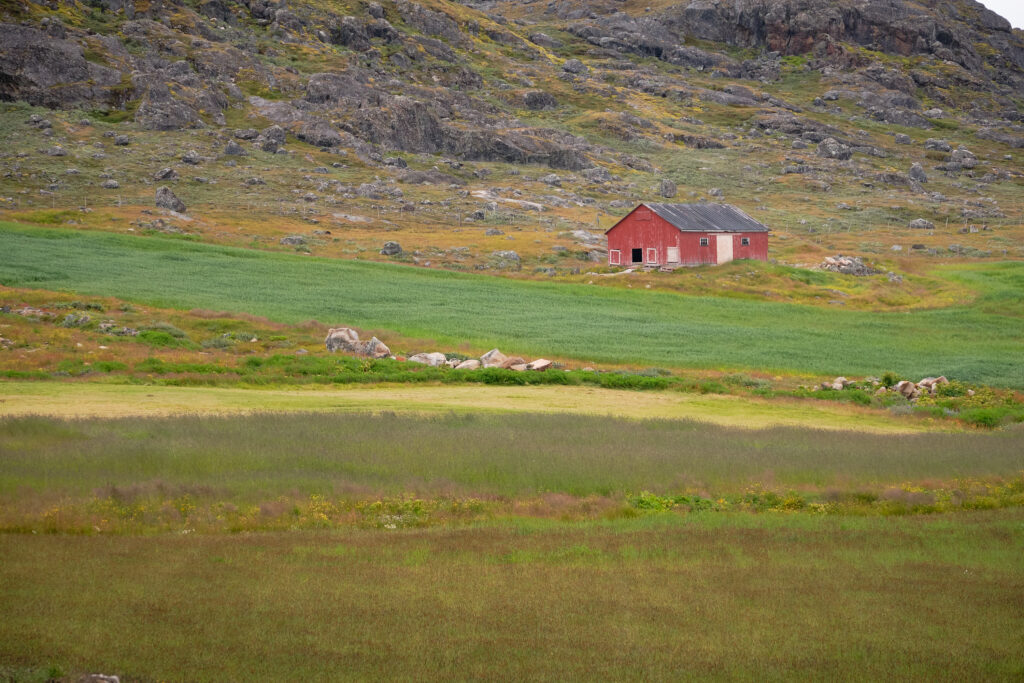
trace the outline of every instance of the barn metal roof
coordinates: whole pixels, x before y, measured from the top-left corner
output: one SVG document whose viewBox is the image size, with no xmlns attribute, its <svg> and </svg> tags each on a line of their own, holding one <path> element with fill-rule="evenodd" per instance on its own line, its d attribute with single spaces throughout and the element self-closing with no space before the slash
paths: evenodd
<svg viewBox="0 0 1024 683">
<path fill-rule="evenodd" d="M 649 208 L 681 231 L 694 232 L 768 232 L 769 228 L 734 206 L 721 204 L 703 203 L 677 204 L 659 203 L 643 203 Z"/>
</svg>

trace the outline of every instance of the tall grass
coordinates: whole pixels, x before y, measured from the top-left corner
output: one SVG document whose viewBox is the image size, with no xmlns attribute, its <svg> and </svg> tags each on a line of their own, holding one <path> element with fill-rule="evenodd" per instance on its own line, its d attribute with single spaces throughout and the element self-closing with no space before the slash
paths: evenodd
<svg viewBox="0 0 1024 683">
<path fill-rule="evenodd" d="M 1017 680 L 1024 669 L 1020 635 L 1024 630 L 1021 510 L 1017 509 L 943 518 L 857 519 L 777 515 L 730 517 L 662 517 L 604 523 L 376 532 L 363 531 L 137 537 L 0 535 L 0 666 L 62 670 L 74 681 L 84 672 L 117 673 L 125 680 L 253 681 L 420 680 L 797 680 Z"/>
<path fill-rule="evenodd" d="M 160 484 L 250 502 L 288 493 L 338 495 L 354 492 L 389 495 L 407 493 L 442 495 L 447 493 L 516 496 L 558 492 L 577 496 L 694 490 L 712 494 L 740 491 L 751 483 L 782 487 L 851 487 L 912 481 L 1013 476 L 1024 470 L 1024 430 L 989 433 L 879 435 L 781 427 L 762 430 L 733 429 L 686 421 L 639 421 L 576 415 L 453 415 L 437 417 L 319 413 L 205 417 L 132 418 L 78 421 L 43 418 L 5 418 L 0 421 L 0 500 L 11 501 L 26 493 L 85 494 L 103 487 Z"/>
<path fill-rule="evenodd" d="M 836 311 L 803 306 L 543 282 L 528 282 L 391 265 L 321 259 L 210 246 L 172 240 L 23 227 L 0 222 L 0 249 L 12 256 L 0 262 L 0 284 L 119 296 L 152 305 L 242 311 L 292 323 L 312 318 L 331 323 L 397 331 L 412 338 L 432 338 L 453 349 L 464 343 L 479 349 L 498 345 L 519 353 L 660 366 L 727 367 L 874 375 L 890 369 L 906 376 L 945 375 L 967 381 L 1024 388 L 1024 318 L 962 308 L 890 314 Z M 999 277 L 985 285 L 1003 291 L 1009 286 L 1006 272 L 1019 273 L 1024 266 L 1002 264 Z M 1013 299 L 1005 292 L 988 300 Z M 981 270 L 972 279 L 985 278 Z"/>
</svg>

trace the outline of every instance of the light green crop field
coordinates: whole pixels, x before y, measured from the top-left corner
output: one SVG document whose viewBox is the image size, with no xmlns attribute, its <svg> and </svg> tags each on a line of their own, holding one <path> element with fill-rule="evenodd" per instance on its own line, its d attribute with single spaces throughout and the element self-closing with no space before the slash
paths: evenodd
<svg viewBox="0 0 1024 683">
<path fill-rule="evenodd" d="M 482 349 L 495 346 L 520 354 L 548 355 L 592 361 L 682 367 L 738 368 L 859 375 L 878 374 L 888 370 L 915 377 L 943 374 L 960 380 L 1024 388 L 1024 322 L 1018 302 L 1024 263 L 1001 263 L 961 270 L 981 293 L 977 306 L 902 313 L 866 313 L 785 304 L 626 290 L 552 282 L 524 282 L 500 278 L 351 261 L 339 261 L 195 244 L 180 240 L 22 227 L 0 222 L 0 247 L 9 257 L 0 262 L 0 284 L 107 295 L 168 307 L 242 311 L 292 323 L 310 319 L 374 329 L 390 329 L 412 338 L 431 339 L 451 349 L 463 344 Z"/>
</svg>

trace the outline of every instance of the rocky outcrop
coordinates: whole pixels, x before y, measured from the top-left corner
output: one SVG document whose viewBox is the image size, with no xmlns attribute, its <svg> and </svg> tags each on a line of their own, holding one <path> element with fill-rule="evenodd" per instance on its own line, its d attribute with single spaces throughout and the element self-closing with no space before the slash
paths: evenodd
<svg viewBox="0 0 1024 683">
<path fill-rule="evenodd" d="M 83 104 L 121 108 L 132 95 L 132 87 L 123 85 L 123 74 L 118 70 L 86 60 L 82 46 L 72 41 L 54 37 L 38 29 L 14 24 L 0 24 L 0 101 L 24 100 L 32 104 L 52 108 L 68 108 Z"/>
</svg>

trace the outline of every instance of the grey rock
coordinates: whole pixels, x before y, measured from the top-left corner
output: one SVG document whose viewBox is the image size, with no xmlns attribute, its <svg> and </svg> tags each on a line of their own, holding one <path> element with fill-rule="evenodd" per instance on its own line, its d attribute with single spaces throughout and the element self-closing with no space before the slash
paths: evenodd
<svg viewBox="0 0 1024 683">
<path fill-rule="evenodd" d="M 667 178 L 663 178 L 661 181 L 659 191 L 660 195 L 665 198 L 672 198 L 676 196 L 677 192 L 677 186 L 675 182 Z"/>
<path fill-rule="evenodd" d="M 911 220 L 908 226 L 913 229 L 934 229 L 934 225 L 932 222 L 922 218 Z"/>
<path fill-rule="evenodd" d="M 924 146 L 926 150 L 932 150 L 944 152 L 951 152 L 952 148 L 946 140 L 930 138 L 925 141 Z"/>
<path fill-rule="evenodd" d="M 579 59 L 569 59 L 562 66 L 563 71 L 572 74 L 578 75 L 587 73 L 588 69 Z"/>
<path fill-rule="evenodd" d="M 45 150 L 48 156 L 60 157 L 67 156 L 67 152 L 62 146 L 56 145 Z"/>
<path fill-rule="evenodd" d="M 581 170 L 581 175 L 591 182 L 604 183 L 612 181 L 612 174 L 606 169 L 602 167 L 594 167 Z"/>
<path fill-rule="evenodd" d="M 850 147 L 839 142 L 833 138 L 829 137 L 818 144 L 817 149 L 817 155 L 821 157 L 842 160 L 846 160 L 850 159 L 852 155 L 852 151 Z"/>
<path fill-rule="evenodd" d="M 118 189 L 120 186 L 117 180 L 109 179 L 104 181 L 101 185 L 102 188 L 107 189 Z"/>
<path fill-rule="evenodd" d="M 552 186 L 561 187 L 561 178 L 556 174 L 549 174 L 538 179 L 544 183 Z"/>
<path fill-rule="evenodd" d="M 903 144 L 908 145 L 912 143 L 912 139 L 908 135 L 901 133 L 897 133 L 893 135 L 895 144 Z"/>
<path fill-rule="evenodd" d="M 131 138 L 126 135 L 116 135 L 115 137 L 114 144 L 118 146 L 127 146 L 131 144 Z"/>
<path fill-rule="evenodd" d="M 920 183 L 927 183 L 927 176 L 923 168 L 920 163 L 913 163 L 908 173 L 909 178 Z"/>
<path fill-rule="evenodd" d="M 202 158 L 196 150 L 190 150 L 181 157 L 182 162 L 192 165 L 197 165 L 202 162 Z"/>
<path fill-rule="evenodd" d="M 388 256 L 399 255 L 403 253 L 403 251 L 399 243 L 394 241 L 386 241 L 380 251 L 380 254 Z"/>
<path fill-rule="evenodd" d="M 171 167 L 165 167 L 154 173 L 153 180 L 173 180 L 178 179 L 179 175 L 175 169 Z"/>
<path fill-rule="evenodd" d="M 301 235 L 291 235 L 280 238 L 279 242 L 281 245 L 292 246 L 304 246 L 308 242 L 305 236 Z"/>
<path fill-rule="evenodd" d="M 557 107 L 558 103 L 555 97 L 549 93 L 544 91 L 535 90 L 523 93 L 522 98 L 523 105 L 528 109 L 536 111 L 553 109 Z"/>
<path fill-rule="evenodd" d="M 259 136 L 259 132 L 256 129 L 250 128 L 246 129 L 238 129 L 234 130 L 233 134 L 235 138 L 245 140 L 254 140 Z"/>
<path fill-rule="evenodd" d="M 160 186 L 156 189 L 155 196 L 155 203 L 157 207 L 167 209 L 179 213 L 186 213 L 186 205 L 166 186 Z"/>
<path fill-rule="evenodd" d="M 246 152 L 242 146 L 232 140 L 227 143 L 224 150 L 224 154 L 232 156 L 245 156 Z"/>
</svg>

